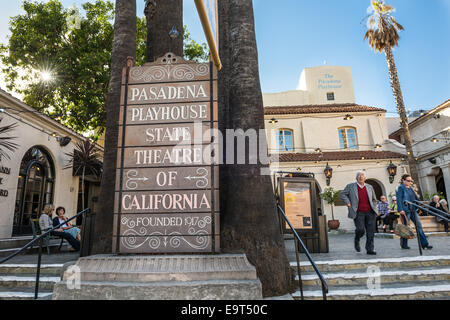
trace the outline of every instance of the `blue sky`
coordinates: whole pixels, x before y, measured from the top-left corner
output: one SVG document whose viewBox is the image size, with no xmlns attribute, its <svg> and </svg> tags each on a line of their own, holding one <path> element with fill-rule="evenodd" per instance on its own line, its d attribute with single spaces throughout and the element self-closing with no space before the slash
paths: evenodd
<svg viewBox="0 0 450 320">
<path fill-rule="evenodd" d="M 375 54 L 363 40 L 366 29 L 365 15 L 370 0 L 280 0 L 276 1 L 262 0 L 254 0 L 255 17 L 259 56 L 261 84 L 263 92 L 278 92 L 296 89 L 302 68 L 323 65 L 325 60 L 328 65 L 351 66 L 353 73 L 356 103 L 382 107 L 391 112 L 395 112 L 395 103 L 390 86 L 385 57 L 383 54 Z M 450 61 L 448 57 L 450 50 L 450 0 L 389 0 L 388 3 L 396 6 L 395 18 L 406 28 L 401 34 L 399 46 L 394 52 L 405 102 L 407 109 L 432 109 L 450 97 Z M 0 14 L 0 41 L 4 43 L 9 32 L 8 25 L 9 18 L 23 11 L 19 8 L 22 1 L 0 0 L 2 10 Z M 203 32 L 192 0 L 184 0 L 184 22 L 188 27 L 194 39 L 200 42 L 205 42 Z M 87 0 L 61 0 L 65 7 L 69 7 L 75 4 L 79 5 Z M 138 0 L 138 15 L 143 15 L 144 0 Z"/>
</svg>

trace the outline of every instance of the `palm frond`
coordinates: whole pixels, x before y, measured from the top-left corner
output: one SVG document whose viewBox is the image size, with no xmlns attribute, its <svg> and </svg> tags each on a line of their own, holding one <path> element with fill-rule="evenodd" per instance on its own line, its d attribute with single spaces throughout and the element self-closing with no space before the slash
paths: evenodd
<svg viewBox="0 0 450 320">
<path fill-rule="evenodd" d="M 394 7 L 385 3 L 384 0 L 371 0 L 372 11 L 371 9 L 372 14 L 369 18 L 367 24 L 368 30 L 364 36 L 364 40 L 368 40 L 370 47 L 376 52 L 384 52 L 387 47 L 391 48 L 397 46 L 400 38 L 398 32 L 405 29 L 401 26 L 391 14 L 396 11 Z"/>
<path fill-rule="evenodd" d="M 101 155 L 95 149 L 95 144 L 91 143 L 89 139 L 87 139 L 84 141 L 78 142 L 75 147 L 73 153 L 66 153 L 66 156 L 68 156 L 68 160 L 66 165 L 63 169 L 68 169 L 73 168 L 74 175 L 80 175 L 83 171 L 91 173 L 96 176 L 100 176 L 101 172 L 100 171 L 101 163 L 99 159 Z"/>
<path fill-rule="evenodd" d="M 11 159 L 8 152 L 7 151 L 13 152 L 17 149 L 19 145 L 11 141 L 12 140 L 17 139 L 17 137 L 5 136 L 6 135 L 10 133 L 17 127 L 17 123 L 15 123 L 8 125 L 4 126 L 0 126 L 0 157 L 4 157 L 8 159 Z M 0 123 L 2 120 L 4 119 L 0 119 Z"/>
</svg>

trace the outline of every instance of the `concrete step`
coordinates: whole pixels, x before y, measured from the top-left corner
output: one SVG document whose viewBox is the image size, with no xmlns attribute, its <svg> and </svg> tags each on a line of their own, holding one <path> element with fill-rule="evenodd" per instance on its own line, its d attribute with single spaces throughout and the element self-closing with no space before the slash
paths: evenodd
<svg viewBox="0 0 450 320">
<path fill-rule="evenodd" d="M 382 270 L 391 269 L 414 268 L 420 268 L 441 267 L 450 266 L 450 256 L 446 255 L 447 256 L 420 256 L 414 257 L 367 259 L 344 260 L 324 261 L 315 261 L 318 268 L 322 273 L 331 272 L 335 272 L 347 270 L 367 270 L 368 267 L 373 266 L 379 267 Z M 301 272 L 314 272 L 314 271 L 309 261 L 300 261 Z M 297 262 L 290 262 L 291 266 L 296 273 L 297 270 Z"/>
<path fill-rule="evenodd" d="M 425 235 L 428 237 L 446 237 L 450 236 L 450 232 L 425 232 Z M 376 233 L 375 236 L 376 238 L 395 239 L 400 239 L 400 237 L 394 234 L 390 233 Z"/>
<path fill-rule="evenodd" d="M 0 257 L 6 257 L 14 253 L 22 248 L 23 248 L 23 246 L 21 247 L 13 247 L 4 249 L 0 249 Z M 50 248 L 50 252 L 53 253 L 57 252 L 57 250 L 60 244 L 60 240 L 55 239 L 51 239 L 50 242 L 49 246 Z M 36 245 L 34 245 L 30 248 L 28 248 L 21 253 L 22 254 L 37 254 L 40 248 Z M 43 245 L 42 249 L 43 254 L 47 254 L 47 247 Z M 62 248 L 62 250 L 68 250 L 64 248 L 66 247 L 66 242 L 64 242 Z"/>
<path fill-rule="evenodd" d="M 327 296 L 327 300 L 395 300 L 418 299 L 433 299 L 450 300 L 450 283 L 442 283 L 438 284 L 434 283 L 422 283 L 419 285 L 407 283 L 396 283 L 398 284 L 382 285 L 380 288 L 372 289 L 365 286 L 353 287 L 344 286 L 330 287 Z M 307 300 L 322 300 L 322 290 L 304 290 L 304 298 Z M 294 299 L 299 300 L 300 298 L 300 291 L 298 291 L 293 294 Z"/>
<path fill-rule="evenodd" d="M 0 288 L 0 300 L 34 300 L 34 287 L 33 289 L 25 288 Z M 52 296 L 52 291 L 46 290 L 39 290 L 38 299 L 39 300 L 51 300 Z"/>
<path fill-rule="evenodd" d="M 261 284 L 259 280 L 210 280 L 208 281 L 190 281 L 186 282 L 178 281 L 156 282 L 112 282 L 90 281 L 82 281 L 79 289 L 68 288 L 67 284 L 63 282 L 59 282 L 55 286 L 53 294 L 53 298 L 57 300 L 219 300 L 249 300 L 262 299 L 261 292 Z"/>
<path fill-rule="evenodd" d="M 0 249 L 20 248 L 24 246 L 32 240 L 34 238 L 31 236 L 24 236 L 22 237 L 8 238 L 0 239 Z"/>
<path fill-rule="evenodd" d="M 323 275 L 329 287 L 342 285 L 349 286 L 358 286 L 365 285 L 379 278 L 380 284 L 401 283 L 408 282 L 416 284 L 420 284 L 422 282 L 432 282 L 434 281 L 443 283 L 448 282 L 450 285 L 450 268 L 438 268 L 422 269 L 417 268 L 415 269 L 386 270 L 369 269 L 366 271 L 351 271 L 336 273 L 324 273 Z M 309 287 L 313 289 L 321 286 L 321 282 L 316 274 L 307 273 L 309 274 L 302 274 L 302 282 L 305 289 Z M 295 279 L 298 280 L 298 275 Z"/>
<path fill-rule="evenodd" d="M 25 274 L 17 276 L 17 275 L 0 275 L 0 288 L 34 288 L 36 281 L 36 274 Z M 60 281 L 60 276 L 44 276 L 46 275 L 40 277 L 39 288 L 45 290 L 53 290 L 54 284 Z"/>
<path fill-rule="evenodd" d="M 36 274 L 37 270 L 37 264 L 2 264 L 0 267 L 0 274 L 7 275 L 15 275 L 32 274 Z M 64 264 L 42 264 L 41 267 L 41 272 L 40 270 L 41 275 L 47 275 L 60 276 L 61 270 Z"/>
</svg>

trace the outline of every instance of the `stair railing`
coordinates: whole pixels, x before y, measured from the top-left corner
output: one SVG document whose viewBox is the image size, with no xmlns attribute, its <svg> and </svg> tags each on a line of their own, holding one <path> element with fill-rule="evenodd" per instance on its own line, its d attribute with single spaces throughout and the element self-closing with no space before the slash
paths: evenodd
<svg viewBox="0 0 450 320">
<path fill-rule="evenodd" d="M 428 214 L 433 216 L 438 217 L 448 222 L 450 222 L 449 215 L 443 211 L 442 211 L 438 209 L 422 203 L 416 200 L 417 201 L 411 202 L 406 200 L 405 199 L 404 204 L 408 206 L 415 216 L 416 222 L 415 224 L 416 234 L 418 242 L 419 251 L 420 255 L 423 255 L 422 246 L 420 241 L 419 228 L 418 229 L 419 218 L 417 212 L 419 210 L 425 211 Z M 435 212 L 432 211 L 434 210 Z"/>
<path fill-rule="evenodd" d="M 298 244 L 300 244 L 304 252 L 311 264 L 315 272 L 321 281 L 321 285 L 323 300 L 327 300 L 328 286 L 326 281 L 322 274 L 318 268 L 306 247 L 298 234 L 287 217 L 284 211 L 279 204 L 277 205 L 279 210 L 287 224 L 288 224 L 293 233 L 294 237 L 297 265 L 297 270 L 299 282 L 299 287 L 301 296 L 301 300 L 304 300 L 303 288 L 303 284 L 301 275 L 300 262 L 299 255 Z"/>
<path fill-rule="evenodd" d="M 38 260 L 37 264 L 36 277 L 35 286 L 34 299 L 37 300 L 38 298 L 39 288 L 40 274 L 41 264 L 43 239 L 49 235 L 52 232 L 58 229 L 63 225 L 73 220 L 86 213 L 90 212 L 90 208 L 88 208 L 78 213 L 69 219 L 50 229 L 39 236 L 35 238 L 23 247 L 7 257 L 1 260 L 0 261 L 0 265 L 10 260 L 37 242 L 38 242 L 39 246 Z"/>
</svg>

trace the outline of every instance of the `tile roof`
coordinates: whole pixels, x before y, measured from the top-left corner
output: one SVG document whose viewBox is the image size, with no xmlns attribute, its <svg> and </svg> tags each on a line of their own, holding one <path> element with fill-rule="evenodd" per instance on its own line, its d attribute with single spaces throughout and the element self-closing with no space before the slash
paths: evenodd
<svg viewBox="0 0 450 320">
<path fill-rule="evenodd" d="M 394 159 L 398 159 L 405 158 L 405 155 L 389 151 L 339 151 L 335 152 L 311 153 L 280 153 L 280 162 L 301 162 L 324 161 L 329 161 L 352 160 L 371 160 Z"/>
<path fill-rule="evenodd" d="M 381 108 L 374 107 L 354 104 L 352 102 L 347 104 L 334 104 L 314 105 L 292 106 L 272 107 L 268 106 L 264 108 L 265 115 L 272 115 L 295 114 L 325 113 L 344 113 L 367 112 L 386 112 L 386 110 Z"/>
</svg>

